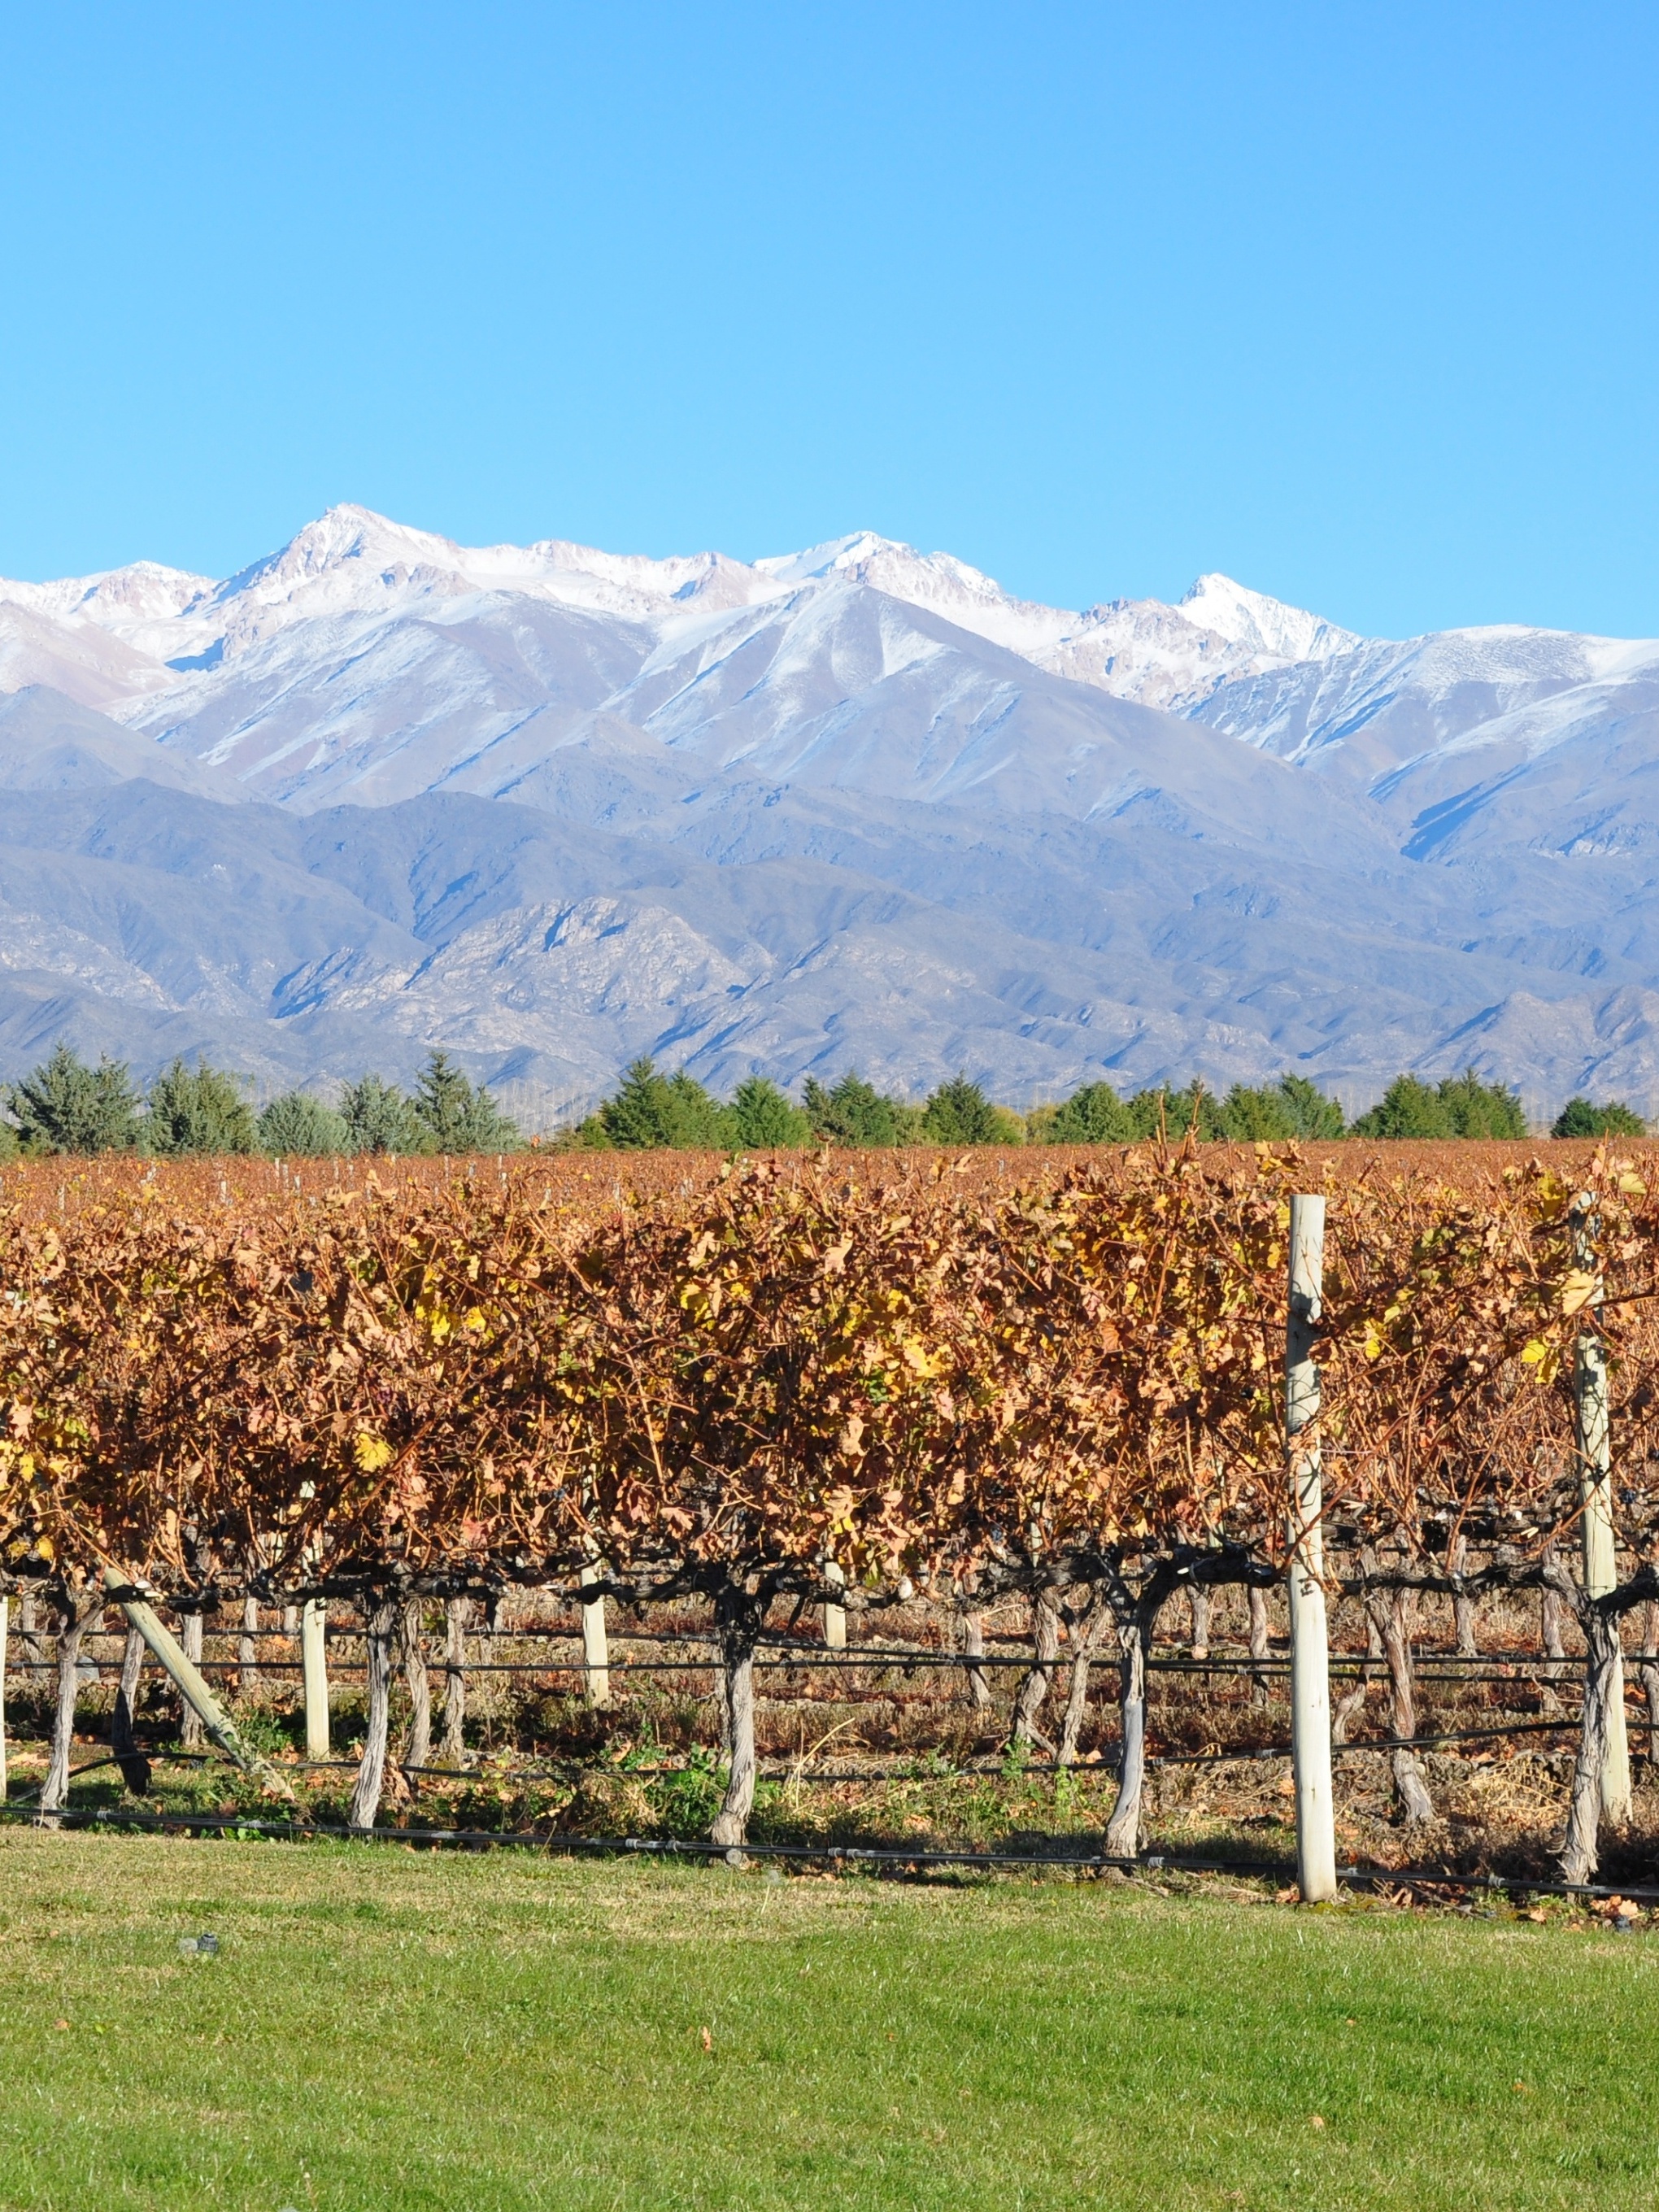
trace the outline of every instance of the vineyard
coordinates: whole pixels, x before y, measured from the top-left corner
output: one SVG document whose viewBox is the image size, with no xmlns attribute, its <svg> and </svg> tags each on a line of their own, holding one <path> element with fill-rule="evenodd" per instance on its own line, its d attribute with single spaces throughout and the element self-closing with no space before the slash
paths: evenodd
<svg viewBox="0 0 1659 2212">
<path fill-rule="evenodd" d="M 897 1860 L 1035 1858 L 1278 1864 L 1315 1817 L 1324 1788 L 1351 1875 L 1641 1881 L 1642 1782 L 1659 1737 L 1659 1203 L 1644 1147 L 1358 1145 L 792 1155 L 732 1164 L 714 1156 L 532 1154 L 471 1159 L 37 1163 L 0 1176 L 0 1550 L 9 1612 L 10 1802 L 28 1818 L 332 1828 Z M 1322 1271 L 1291 1297 L 1292 1200 L 1322 1200 Z"/>
</svg>

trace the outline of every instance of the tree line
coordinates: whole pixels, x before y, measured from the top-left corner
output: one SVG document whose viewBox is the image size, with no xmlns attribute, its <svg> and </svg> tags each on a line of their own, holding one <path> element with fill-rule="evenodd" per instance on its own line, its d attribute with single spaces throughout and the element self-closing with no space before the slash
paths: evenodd
<svg viewBox="0 0 1659 2212">
<path fill-rule="evenodd" d="M 1484 1083 L 1473 1068 L 1431 1085 L 1410 1074 L 1399 1075 L 1376 1105 L 1349 1123 L 1340 1103 L 1293 1073 L 1257 1087 L 1237 1083 L 1221 1095 L 1195 1079 L 1182 1087 L 1152 1086 L 1125 1097 L 1103 1080 L 1083 1085 L 1060 1103 L 1039 1106 L 1023 1115 L 993 1101 L 979 1084 L 961 1074 L 940 1085 L 919 1105 L 883 1093 L 853 1070 L 828 1087 L 809 1075 L 799 1104 L 766 1077 L 747 1078 L 727 1103 L 719 1100 L 684 1069 L 668 1076 L 645 1057 L 630 1065 L 616 1092 L 559 1140 L 576 1149 L 749 1151 L 798 1148 L 820 1144 L 862 1149 L 909 1145 L 1132 1144 L 1194 1133 L 1201 1141 L 1291 1141 L 1354 1137 L 1392 1139 L 1523 1139 L 1530 1133 L 1518 1095 L 1510 1086 Z M 1626 1103 L 1573 1098 L 1549 1131 L 1557 1138 L 1642 1134 L 1646 1124 Z"/>
<path fill-rule="evenodd" d="M 769 1078 L 749 1077 L 723 1102 L 684 1069 L 666 1075 L 646 1057 L 630 1065 L 614 1094 L 555 1141 L 572 1150 L 795 1150 L 822 1145 L 860 1149 L 917 1145 L 1133 1144 L 1194 1134 L 1201 1141 L 1281 1142 L 1343 1139 L 1525 1139 L 1530 1133 L 1516 1090 L 1481 1080 L 1472 1067 L 1433 1085 L 1402 1073 L 1372 1109 L 1348 1122 L 1340 1104 L 1293 1073 L 1258 1086 L 1235 1084 L 1219 1094 L 1196 1079 L 1182 1086 L 1155 1085 L 1124 1097 L 1104 1081 L 1085 1084 L 1062 1102 L 1019 1113 L 991 1099 L 981 1085 L 961 1073 L 937 1086 L 920 1105 L 883 1092 L 852 1070 L 830 1086 L 809 1075 L 799 1104 Z M 356 1154 L 435 1155 L 514 1151 L 525 1141 L 516 1123 L 441 1050 L 434 1050 L 410 1093 L 370 1073 L 344 1086 L 336 1104 L 297 1089 L 255 1109 L 240 1078 L 206 1064 L 176 1059 L 141 1093 L 126 1065 L 104 1055 L 92 1066 L 61 1041 L 44 1063 L 0 1091 L 0 1158 L 129 1152 L 166 1157 L 256 1153 L 280 1158 Z M 1555 1138 L 1644 1134 L 1644 1121 L 1622 1101 L 1595 1102 L 1571 1099 L 1549 1130 Z"/>
<path fill-rule="evenodd" d="M 0 1090 L 0 1158 L 58 1154 L 143 1153 L 164 1158 L 258 1154 L 285 1158 L 368 1153 L 414 1155 L 512 1151 L 523 1142 L 515 1123 L 441 1050 L 434 1050 L 412 1091 L 406 1093 L 373 1073 L 345 1085 L 335 1106 L 302 1090 L 286 1092 L 256 1110 L 239 1078 L 206 1064 L 176 1059 L 141 1093 L 125 1065 L 104 1055 L 94 1066 L 61 1040 L 46 1060 L 22 1079 Z"/>
</svg>

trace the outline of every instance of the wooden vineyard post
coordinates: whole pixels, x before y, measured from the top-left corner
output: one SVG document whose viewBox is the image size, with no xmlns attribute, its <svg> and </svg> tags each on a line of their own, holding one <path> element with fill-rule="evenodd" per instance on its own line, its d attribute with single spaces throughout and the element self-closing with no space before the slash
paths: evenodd
<svg viewBox="0 0 1659 2212">
<path fill-rule="evenodd" d="M 133 1580 L 112 1567 L 105 1569 L 105 1587 L 122 1608 L 131 1627 L 136 1630 L 178 1687 L 188 1706 L 197 1713 L 210 1736 L 240 1769 L 257 1774 L 267 1788 L 289 1799 L 294 1795 L 290 1784 L 268 1761 L 245 1744 L 234 1725 L 218 1704 L 206 1681 L 149 1604 L 137 1596 Z"/>
<path fill-rule="evenodd" d="M 605 1599 L 602 1595 L 592 1600 L 584 1600 L 581 1606 L 582 1639 L 587 1703 L 598 1708 L 610 1704 L 608 1636 Z M 599 1566 L 591 1565 L 583 1568 L 580 1578 L 584 1587 L 599 1579 Z"/>
<path fill-rule="evenodd" d="M 301 1662 L 307 1759 L 327 1760 L 331 1751 L 331 1719 L 326 1663 L 326 1602 L 321 1599 L 306 1600 L 301 1615 Z"/>
<path fill-rule="evenodd" d="M 847 1614 L 845 1607 L 827 1602 L 823 1608 L 823 1632 L 825 1648 L 837 1650 L 845 1650 L 847 1645 Z M 824 1583 L 836 1588 L 845 1588 L 845 1572 L 835 1561 L 826 1561 L 822 1568 Z"/>
<path fill-rule="evenodd" d="M 1610 1432 L 1606 1351 L 1598 1328 L 1583 1329 L 1576 1340 L 1574 1372 L 1577 1438 L 1580 1459 L 1583 1588 L 1591 1598 L 1605 1595 L 1617 1586 L 1618 1571 L 1612 1511 Z M 1632 1810 L 1621 1652 L 1613 1658 L 1607 1687 L 1601 1770 L 1601 1816 L 1616 1826 L 1627 1824 Z M 1594 1317 L 1604 1297 L 1594 1248 L 1595 1224 L 1583 1201 L 1575 1208 L 1575 1257 L 1577 1267 L 1597 1278 L 1585 1311 Z"/>
<path fill-rule="evenodd" d="M 1291 1636 L 1291 1731 L 1299 1888 L 1304 1903 L 1330 1902 L 1336 1895 L 1327 1615 L 1322 1581 L 1322 1470 L 1316 1427 L 1308 1444 L 1299 1441 L 1320 1413 L 1320 1379 L 1312 1353 L 1322 1305 L 1324 1198 L 1297 1194 L 1291 1199 L 1289 1287 L 1285 1380 L 1286 1430 L 1290 1484 L 1287 1572 Z"/>
</svg>

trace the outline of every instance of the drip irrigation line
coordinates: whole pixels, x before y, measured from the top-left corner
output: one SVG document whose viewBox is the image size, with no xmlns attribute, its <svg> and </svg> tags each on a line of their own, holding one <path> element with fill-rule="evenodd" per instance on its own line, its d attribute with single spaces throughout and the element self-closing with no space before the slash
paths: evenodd
<svg viewBox="0 0 1659 2212">
<path fill-rule="evenodd" d="M 999 1778 L 1013 1782 L 1031 1774 L 1115 1775 L 1121 1760 L 1121 1748 L 1114 1747 L 1105 1753 L 1063 1764 L 1057 1759 L 1021 1761 L 1012 1768 L 1006 1761 L 952 1767 L 944 1771 L 906 1772 L 898 1768 L 845 1770 L 797 1768 L 792 1764 L 759 1765 L 758 1778 L 787 1784 L 799 1780 L 823 1783 L 937 1782 Z M 586 1765 L 577 1760 L 555 1760 L 530 1765 L 495 1769 L 497 1778 L 511 1782 L 605 1778 L 657 1779 L 700 1771 L 689 1763 L 646 1765 Z M 1333 1756 L 1399 1749 L 1427 1749 L 1462 1742 L 1492 1741 L 1529 1733 L 1571 1733 L 1580 1723 L 1567 1717 L 1559 1721 L 1516 1723 L 1511 1727 L 1375 1740 L 1332 1746 Z M 1278 1761 L 1293 1755 L 1291 1744 L 1187 1753 L 1148 1753 L 1146 1766 Z M 404 1775 L 475 1782 L 489 1772 L 487 1755 L 477 1767 L 457 1768 L 390 1761 Z M 220 1754 L 174 1752 L 163 1746 L 140 1744 L 135 1754 L 159 1764 L 227 1765 Z M 283 1771 L 359 1771 L 358 1759 L 281 1760 Z M 124 1763 L 128 1754 L 106 1756 L 72 1771 L 68 1781 Z M 704 1770 L 712 1780 L 719 1769 Z"/>
<path fill-rule="evenodd" d="M 503 1831 L 377 1826 L 368 1829 L 234 1814 L 155 1814 L 123 1808 L 65 1808 L 52 1816 L 67 1826 L 106 1826 L 175 1832 L 256 1834 L 280 1840 L 338 1839 L 441 1848 L 532 1850 L 550 1856 L 677 1856 L 710 1861 L 755 1859 L 854 1866 L 1044 1869 L 1052 1871 L 1121 1871 L 1127 1874 L 1217 1873 L 1281 1883 L 1295 1871 L 1288 1863 L 1170 1853 L 1026 1852 L 925 1849 L 828 1843 L 818 1844 L 747 1843 L 736 1850 L 702 1840 L 624 1837 L 533 1836 Z M 1352 1864 L 1336 1868 L 1337 1881 L 1352 1887 L 1437 1887 L 1495 1894 L 1585 1896 L 1659 1900 L 1659 1886 L 1601 1882 L 1572 1883 L 1528 1875 L 1510 1876 L 1431 1868 L 1375 1868 Z M 0 1817 L 21 1816 L 28 1808 L 0 1806 Z"/>
</svg>

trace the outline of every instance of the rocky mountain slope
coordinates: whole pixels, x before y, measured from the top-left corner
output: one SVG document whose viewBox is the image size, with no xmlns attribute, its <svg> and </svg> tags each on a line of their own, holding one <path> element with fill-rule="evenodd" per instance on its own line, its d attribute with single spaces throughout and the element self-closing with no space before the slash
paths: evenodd
<svg viewBox="0 0 1659 2212">
<path fill-rule="evenodd" d="M 963 1066 L 1021 1104 L 1094 1077 L 1249 1079 L 1293 1066 L 1358 1104 L 1405 1065 L 1437 1073 L 1468 1061 L 1515 1082 L 1540 1114 L 1574 1089 L 1615 1090 L 1659 1110 L 1650 852 L 1659 832 L 1658 647 L 1510 627 L 1372 641 L 1212 575 L 1173 606 L 1139 600 L 1067 612 L 1018 600 L 967 564 L 863 534 L 777 559 L 617 557 L 562 542 L 472 550 L 346 507 L 223 582 L 143 563 L 100 577 L 0 586 L 0 1063 L 15 1068 L 62 1030 L 150 1066 L 175 1050 L 209 1050 L 271 1085 L 380 1067 L 404 1073 L 441 1042 L 544 1121 L 593 1097 L 629 1054 L 647 1049 L 724 1087 L 756 1067 L 787 1081 L 849 1066 L 913 1091 Z"/>
</svg>

